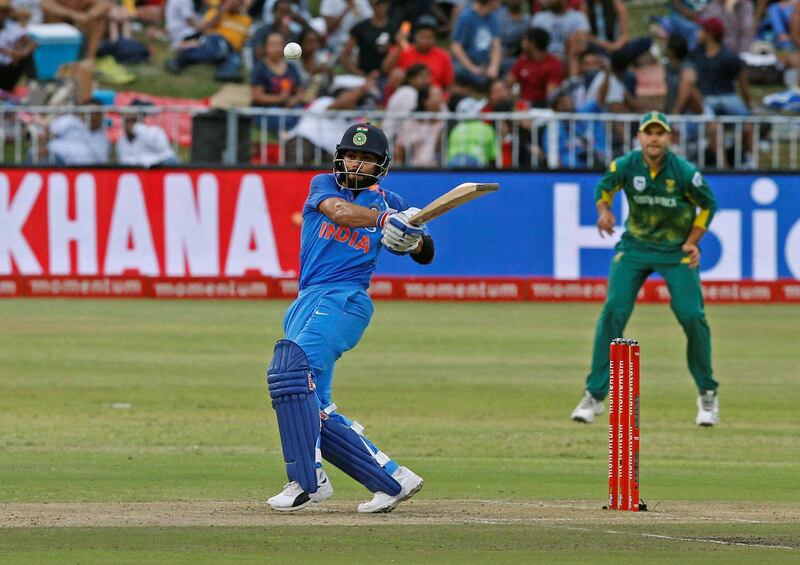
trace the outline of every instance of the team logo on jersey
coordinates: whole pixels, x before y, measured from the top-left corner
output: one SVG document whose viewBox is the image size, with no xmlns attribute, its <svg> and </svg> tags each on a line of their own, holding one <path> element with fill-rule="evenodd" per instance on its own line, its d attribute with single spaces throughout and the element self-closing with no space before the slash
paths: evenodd
<svg viewBox="0 0 800 565">
<path fill-rule="evenodd" d="M 698 170 L 693 176 L 691 181 L 694 186 L 700 188 L 698 187 L 702 187 L 703 183 L 703 179 L 701 174 Z"/>
<path fill-rule="evenodd" d="M 671 193 L 674 192 L 676 183 L 677 182 L 673 179 L 666 179 L 666 188 L 667 192 Z"/>
<path fill-rule="evenodd" d="M 633 180 L 633 184 L 634 188 L 638 191 L 643 191 L 646 187 L 646 180 L 644 176 L 636 176 Z"/>
</svg>

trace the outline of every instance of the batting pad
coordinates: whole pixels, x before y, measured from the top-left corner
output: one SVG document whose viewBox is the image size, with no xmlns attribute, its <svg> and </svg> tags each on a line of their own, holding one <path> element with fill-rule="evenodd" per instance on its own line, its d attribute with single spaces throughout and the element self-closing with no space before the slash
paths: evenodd
<svg viewBox="0 0 800 565">
<path fill-rule="evenodd" d="M 316 448 L 320 432 L 320 417 L 315 395 L 311 369 L 306 355 L 300 346 L 289 340 L 283 339 L 276 343 L 273 357 L 267 372 L 267 381 L 273 408 L 276 413 L 288 479 L 298 482 L 307 493 L 317 492 L 316 461 Z"/>
<path fill-rule="evenodd" d="M 362 435 L 363 428 L 356 423 L 336 413 L 327 414 L 322 412 L 321 448 L 322 456 L 328 461 L 373 492 L 380 491 L 396 497 L 401 491 L 401 485 L 381 466 L 390 460 L 381 451 L 373 452 Z"/>
</svg>

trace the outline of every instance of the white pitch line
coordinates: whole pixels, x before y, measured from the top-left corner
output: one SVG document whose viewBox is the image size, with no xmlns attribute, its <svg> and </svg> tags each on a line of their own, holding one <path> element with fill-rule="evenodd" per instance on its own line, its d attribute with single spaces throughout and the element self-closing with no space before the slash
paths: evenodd
<svg viewBox="0 0 800 565">
<path fill-rule="evenodd" d="M 545 524 L 533 522 L 523 519 L 501 519 L 486 518 L 482 519 L 467 519 L 462 521 L 466 523 L 493 524 L 517 524 L 522 523 L 560 529 L 564 529 L 592 533 L 602 533 L 626 536 L 636 536 L 674 541 L 678 541 L 702 543 L 711 543 L 723 545 L 751 547 L 760 548 L 793 550 L 797 548 L 790 546 L 761 544 L 700 538 L 689 538 L 647 533 L 629 532 L 614 530 L 600 530 L 591 528 L 556 524 Z"/>
</svg>

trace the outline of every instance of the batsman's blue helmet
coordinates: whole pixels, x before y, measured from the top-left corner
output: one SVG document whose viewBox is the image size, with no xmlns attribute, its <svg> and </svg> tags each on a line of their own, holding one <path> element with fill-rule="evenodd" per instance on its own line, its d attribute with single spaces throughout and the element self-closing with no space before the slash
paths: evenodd
<svg viewBox="0 0 800 565">
<path fill-rule="evenodd" d="M 337 146 L 333 164 L 333 171 L 335 175 L 337 184 L 342 187 L 354 190 L 360 190 L 376 184 L 387 175 L 391 158 L 388 141 L 383 131 L 372 123 L 360 123 L 353 125 L 346 130 Z M 343 154 L 347 151 L 359 151 L 374 154 L 378 159 L 377 164 L 379 169 L 377 174 L 366 173 L 361 170 L 361 166 L 355 171 L 359 176 L 355 182 L 349 179 L 344 163 Z"/>
</svg>

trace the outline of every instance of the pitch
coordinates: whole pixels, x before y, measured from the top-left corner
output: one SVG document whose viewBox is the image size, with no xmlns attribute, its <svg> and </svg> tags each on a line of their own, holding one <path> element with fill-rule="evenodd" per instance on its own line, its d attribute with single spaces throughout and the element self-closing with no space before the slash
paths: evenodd
<svg viewBox="0 0 800 565">
<path fill-rule="evenodd" d="M 370 431 L 389 454 L 425 477 L 425 490 L 390 515 L 356 516 L 355 505 L 370 498 L 367 492 L 336 470 L 328 471 L 336 491 L 332 501 L 291 516 L 272 514 L 262 502 L 284 483 L 275 419 L 267 400 L 264 375 L 272 344 L 279 336 L 284 302 L 78 301 L 14 300 L 0 303 L 0 562 L 309 562 L 374 562 L 377 547 L 382 561 L 474 562 L 575 561 L 754 560 L 758 562 L 800 561 L 800 490 L 800 420 L 796 417 L 800 388 L 795 337 L 800 334 L 800 311 L 794 306 L 709 306 L 716 371 L 721 383 L 722 423 L 711 430 L 694 426 L 695 392 L 685 367 L 682 335 L 666 305 L 638 305 L 627 334 L 642 343 L 642 495 L 652 511 L 638 515 L 601 511 L 607 488 L 607 425 L 604 417 L 588 427 L 568 420 L 580 393 L 599 304 L 479 304 L 377 302 L 375 318 L 359 347 L 345 356 L 337 367 L 335 401 Z"/>
</svg>

